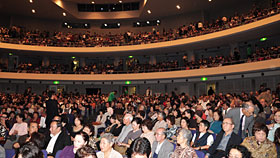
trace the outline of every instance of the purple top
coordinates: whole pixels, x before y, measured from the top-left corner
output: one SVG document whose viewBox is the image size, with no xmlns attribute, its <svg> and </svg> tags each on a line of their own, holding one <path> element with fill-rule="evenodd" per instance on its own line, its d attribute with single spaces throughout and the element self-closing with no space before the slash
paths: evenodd
<svg viewBox="0 0 280 158">
<path fill-rule="evenodd" d="M 64 148 L 61 153 L 60 152 L 59 158 L 74 158 L 75 156 L 73 149 L 75 147 L 72 145 L 70 146 L 68 146 L 64 147 Z"/>
</svg>

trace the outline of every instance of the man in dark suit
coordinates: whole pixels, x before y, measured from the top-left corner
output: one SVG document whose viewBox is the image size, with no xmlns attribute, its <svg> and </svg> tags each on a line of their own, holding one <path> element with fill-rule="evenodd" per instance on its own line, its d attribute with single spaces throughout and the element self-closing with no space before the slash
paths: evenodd
<svg viewBox="0 0 280 158">
<path fill-rule="evenodd" d="M 248 136 L 252 136 L 252 130 L 254 122 L 254 116 L 253 116 L 255 109 L 256 108 L 252 102 L 246 102 L 242 104 L 242 108 L 234 108 L 229 111 L 226 116 L 226 118 L 230 118 L 232 119 L 235 126 L 234 128 L 234 132 L 239 135 L 243 139 Z"/>
<path fill-rule="evenodd" d="M 52 121 L 53 117 L 58 115 L 58 102 L 57 102 L 55 93 L 52 90 L 49 94 L 49 100 L 46 101 L 46 115 L 47 113 L 46 120 L 46 127 L 48 130 Z"/>
<path fill-rule="evenodd" d="M 218 158 L 225 157 L 229 152 L 231 146 L 234 145 L 238 145 L 242 142 L 241 137 L 233 132 L 234 126 L 235 126 L 232 119 L 230 118 L 225 118 L 223 121 L 222 126 L 223 130 L 217 135 L 216 139 L 207 152 L 205 158 Z"/>
<path fill-rule="evenodd" d="M 48 136 L 46 142 L 47 145 L 46 150 L 48 153 L 48 157 L 55 157 L 57 151 L 61 150 L 66 146 L 67 146 L 71 145 L 71 140 L 69 135 L 67 134 L 65 130 L 62 130 L 62 123 L 59 121 L 52 121 L 50 127 L 50 136 Z"/>
<path fill-rule="evenodd" d="M 169 155 L 173 152 L 174 148 L 173 144 L 169 142 L 166 138 L 166 129 L 161 127 L 157 129 L 155 133 L 156 141 L 153 142 L 152 147 L 152 151 L 151 158 L 169 158 Z"/>
</svg>

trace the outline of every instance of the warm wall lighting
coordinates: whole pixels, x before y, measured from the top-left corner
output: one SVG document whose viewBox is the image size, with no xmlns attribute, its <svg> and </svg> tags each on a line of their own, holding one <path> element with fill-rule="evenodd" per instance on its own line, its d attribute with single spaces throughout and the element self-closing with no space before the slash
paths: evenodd
<svg viewBox="0 0 280 158">
<path fill-rule="evenodd" d="M 93 1 L 90 3 L 94 4 L 96 2 Z"/>
<path fill-rule="evenodd" d="M 29 0 L 30 3 L 33 3 L 33 0 Z"/>
<path fill-rule="evenodd" d="M 151 10 L 147 10 L 148 14 L 151 14 Z"/>
<path fill-rule="evenodd" d="M 122 1 L 120 0 L 119 3 L 122 3 Z"/>
<path fill-rule="evenodd" d="M 180 5 L 176 5 L 177 10 L 178 9 L 181 9 Z"/>
<path fill-rule="evenodd" d="M 32 13 L 36 13 L 35 9 L 32 9 Z"/>
<path fill-rule="evenodd" d="M 61 13 L 64 15 L 62 16 L 66 16 L 66 13 L 65 12 Z"/>
</svg>

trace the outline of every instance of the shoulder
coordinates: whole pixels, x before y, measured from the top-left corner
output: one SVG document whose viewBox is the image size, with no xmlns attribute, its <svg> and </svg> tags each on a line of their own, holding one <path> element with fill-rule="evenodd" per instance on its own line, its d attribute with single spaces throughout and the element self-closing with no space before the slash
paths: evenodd
<svg viewBox="0 0 280 158">
<path fill-rule="evenodd" d="M 112 155 L 114 155 L 114 158 L 122 158 L 122 155 L 117 151 L 113 149 L 112 150 Z"/>
</svg>

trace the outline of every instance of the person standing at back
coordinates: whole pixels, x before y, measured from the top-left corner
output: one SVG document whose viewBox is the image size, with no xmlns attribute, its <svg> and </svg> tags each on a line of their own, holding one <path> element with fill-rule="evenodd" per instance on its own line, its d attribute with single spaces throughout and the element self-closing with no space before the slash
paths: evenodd
<svg viewBox="0 0 280 158">
<path fill-rule="evenodd" d="M 46 101 L 46 115 L 47 113 L 46 120 L 46 128 L 49 129 L 53 118 L 58 115 L 58 103 L 56 99 L 57 99 L 57 98 L 54 92 L 52 90 L 49 94 L 49 100 Z"/>
</svg>

